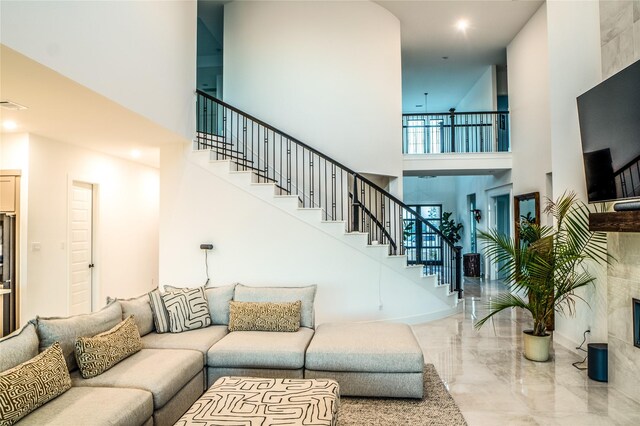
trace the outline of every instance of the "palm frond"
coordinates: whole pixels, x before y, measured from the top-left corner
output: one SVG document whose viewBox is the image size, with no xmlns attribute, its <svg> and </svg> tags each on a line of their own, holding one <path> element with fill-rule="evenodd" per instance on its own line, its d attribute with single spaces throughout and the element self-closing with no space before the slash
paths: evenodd
<svg viewBox="0 0 640 426">
<path fill-rule="evenodd" d="M 544 334 L 545 325 L 556 310 L 565 315 L 574 315 L 577 301 L 584 300 L 575 293 L 577 289 L 593 284 L 596 279 L 584 266 L 585 262 L 608 264 L 615 260 L 607 253 L 606 234 L 589 231 L 589 207 L 579 200 L 574 192 L 567 192 L 554 201 L 548 200 L 544 212 L 552 215 L 555 222 L 554 226 L 540 226 L 533 224 L 519 227 L 522 238 L 518 245 L 511 238 L 494 230 L 480 233 L 480 239 L 484 242 L 488 258 L 501 265 L 500 270 L 506 274 L 506 283 L 510 291 L 524 291 L 529 296 L 525 300 L 511 293 L 501 295 L 492 301 L 489 314 L 475 324 L 476 329 L 481 327 L 489 318 L 507 308 L 517 307 L 530 311 L 534 321 L 534 334 Z"/>
</svg>

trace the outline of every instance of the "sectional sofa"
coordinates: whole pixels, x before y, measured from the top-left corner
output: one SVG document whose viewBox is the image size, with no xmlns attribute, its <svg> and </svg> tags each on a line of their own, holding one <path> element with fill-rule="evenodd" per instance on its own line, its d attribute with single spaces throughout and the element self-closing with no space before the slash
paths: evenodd
<svg viewBox="0 0 640 426">
<path fill-rule="evenodd" d="M 59 344 L 71 379 L 70 388 L 18 420 L 17 425 L 63 425 L 76 424 L 99 425 L 170 425 L 175 423 L 217 378 L 224 376 L 246 376 L 276 378 L 305 378 L 305 358 L 315 332 L 314 303 L 316 287 L 252 287 L 239 285 L 204 288 L 211 325 L 183 332 L 157 332 L 161 325 L 147 294 L 131 299 L 113 299 L 99 312 L 63 318 L 36 318 L 24 326 L 20 331 L 0 340 L 0 389 L 5 372 L 11 372 Z M 344 387 L 353 395 L 411 397 L 422 398 L 422 353 L 409 327 L 401 324 L 392 325 L 393 329 L 380 329 L 389 325 L 345 326 L 327 325 L 322 340 L 314 346 L 314 363 L 313 376 L 353 381 L 354 385 Z M 84 378 L 75 359 L 74 346 L 80 336 L 100 336 L 132 316 L 139 333 L 142 348 L 94 377 Z M 230 302 L 295 302 L 299 302 L 299 328 L 293 332 L 270 331 L 230 331 Z M 0 401 L 0 415 L 9 416 L 13 402 L 21 399 L 20 390 L 14 385 L 10 400 Z M 356 331 L 360 336 L 355 346 L 350 346 L 345 336 Z M 381 337 L 376 337 L 377 330 L 383 330 Z"/>
</svg>

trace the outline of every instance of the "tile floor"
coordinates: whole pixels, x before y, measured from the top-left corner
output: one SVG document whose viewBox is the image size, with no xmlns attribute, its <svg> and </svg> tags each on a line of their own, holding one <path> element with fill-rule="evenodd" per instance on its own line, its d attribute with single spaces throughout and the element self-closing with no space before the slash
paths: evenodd
<svg viewBox="0 0 640 426">
<path fill-rule="evenodd" d="M 414 330 L 425 355 L 425 362 L 434 364 L 440 376 L 470 425 L 640 425 L 640 405 L 607 385 L 589 379 L 586 371 L 578 370 L 571 364 L 584 358 L 558 344 L 553 345 L 552 361 L 543 363 L 527 361 L 523 356 L 521 333 L 530 323 L 523 313 L 515 310 L 502 313 L 477 332 L 472 324 L 486 312 L 485 305 L 490 296 L 506 289 L 500 282 L 476 281 L 466 280 L 465 285 L 465 301 L 464 312 L 441 320 L 415 325 Z"/>
</svg>

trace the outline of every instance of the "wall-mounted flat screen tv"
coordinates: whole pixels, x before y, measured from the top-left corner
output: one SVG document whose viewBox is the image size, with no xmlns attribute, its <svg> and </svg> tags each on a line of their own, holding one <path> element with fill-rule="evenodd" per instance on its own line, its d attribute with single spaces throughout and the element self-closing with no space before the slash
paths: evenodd
<svg viewBox="0 0 640 426">
<path fill-rule="evenodd" d="M 588 196 L 589 202 L 598 202 L 636 198 L 640 197 L 640 62 L 639 60 L 578 97 L 577 102 Z"/>
</svg>

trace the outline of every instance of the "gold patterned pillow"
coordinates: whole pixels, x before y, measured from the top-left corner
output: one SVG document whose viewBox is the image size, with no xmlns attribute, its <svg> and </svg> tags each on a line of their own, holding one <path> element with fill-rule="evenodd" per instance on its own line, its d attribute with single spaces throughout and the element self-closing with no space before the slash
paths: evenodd
<svg viewBox="0 0 640 426">
<path fill-rule="evenodd" d="M 301 308 L 301 301 L 277 303 L 267 302 L 241 302 L 231 301 L 230 306 L 229 331 L 264 331 L 295 332 L 300 328 Z"/>
<path fill-rule="evenodd" d="M 133 316 L 129 317 L 111 329 L 92 337 L 81 337 L 76 340 L 75 345 L 75 353 L 77 362 L 83 378 L 91 378 L 103 373 L 124 359 L 142 349 L 140 335 Z"/>
<path fill-rule="evenodd" d="M 52 399 L 63 393 L 71 387 L 71 381 L 61 346 L 57 341 L 54 344 L 33 358 L 15 367 L 0 373 L 0 425 L 7 426 L 12 424 Z"/>
</svg>

